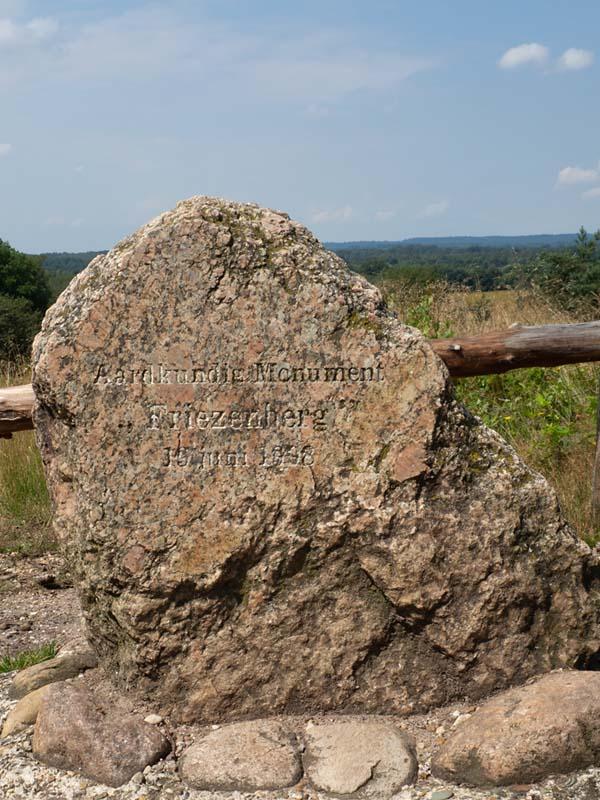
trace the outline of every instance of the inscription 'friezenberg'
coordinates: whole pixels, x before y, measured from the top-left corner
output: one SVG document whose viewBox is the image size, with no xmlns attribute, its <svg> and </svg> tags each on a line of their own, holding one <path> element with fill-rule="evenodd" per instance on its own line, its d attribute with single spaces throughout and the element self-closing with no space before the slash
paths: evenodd
<svg viewBox="0 0 600 800">
<path fill-rule="evenodd" d="M 316 431 L 326 430 L 326 408 L 292 408 L 276 409 L 267 401 L 262 408 L 244 409 L 216 409 L 200 408 L 190 403 L 178 404 L 177 408 L 171 410 L 166 404 L 154 404 L 150 406 L 148 430 L 166 429 L 171 430 L 262 430 L 272 428 L 300 429 L 310 425 Z"/>
<path fill-rule="evenodd" d="M 337 382 L 362 383 L 380 382 L 384 380 L 383 368 L 380 362 L 373 366 L 339 365 L 309 366 L 295 366 L 287 363 L 267 362 L 257 362 L 246 367 L 233 366 L 225 362 L 215 362 L 208 365 L 194 366 L 183 368 L 167 365 L 162 363 L 145 365 L 138 368 L 112 368 L 105 364 L 101 364 L 96 371 L 93 383 L 102 385 L 109 384 L 121 385 L 140 384 L 152 385 L 159 384 L 200 384 L 281 383 L 296 382 L 300 383 Z"/>
</svg>

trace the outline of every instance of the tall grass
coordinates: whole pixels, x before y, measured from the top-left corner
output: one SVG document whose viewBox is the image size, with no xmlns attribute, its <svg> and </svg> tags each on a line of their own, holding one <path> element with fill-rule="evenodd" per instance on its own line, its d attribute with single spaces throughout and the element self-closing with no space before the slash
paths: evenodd
<svg viewBox="0 0 600 800">
<path fill-rule="evenodd" d="M 51 506 L 39 453 L 32 431 L 16 433 L 11 439 L 0 439 L 0 550 L 17 552 L 25 554 L 39 554 L 55 547 L 55 541 L 51 531 Z M 0 363 L 0 386 L 15 385 L 31 381 L 28 366 L 25 361 Z"/>
<path fill-rule="evenodd" d="M 481 376 L 455 381 L 458 398 L 474 413 L 508 440 L 530 466 L 544 474 L 557 491 L 564 514 L 581 537 L 592 545 L 600 540 L 600 531 L 594 527 L 591 511 L 591 495 L 596 433 L 596 413 L 600 370 L 595 364 L 517 370 L 500 375 Z M 506 328 L 515 323 L 534 325 L 563 322 L 575 322 L 592 318 L 595 312 L 584 304 L 575 312 L 568 312 L 551 304 L 538 293 L 530 291 L 466 292 L 443 283 L 436 283 L 428 286 L 404 285 L 396 283 L 382 285 L 389 302 L 403 321 L 421 329 L 430 338 L 441 338 L 457 335 L 469 335 Z"/>
</svg>

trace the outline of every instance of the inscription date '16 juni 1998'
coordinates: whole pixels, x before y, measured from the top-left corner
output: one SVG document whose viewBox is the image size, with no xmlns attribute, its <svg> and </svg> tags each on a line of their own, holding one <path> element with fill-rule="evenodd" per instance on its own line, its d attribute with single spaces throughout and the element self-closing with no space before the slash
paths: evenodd
<svg viewBox="0 0 600 800">
<path fill-rule="evenodd" d="M 221 386 L 249 383 L 259 384 L 370 383 L 384 381 L 383 367 L 379 363 L 366 366 L 344 365 L 294 366 L 287 363 L 257 362 L 244 368 L 217 362 L 209 365 L 182 368 L 163 364 L 148 364 L 138 368 L 110 368 L 104 364 L 97 367 L 93 384 L 122 386 L 131 385 L 194 385 Z M 165 403 L 149 403 L 147 430 L 152 431 L 221 431 L 238 432 L 262 430 L 290 430 L 308 428 L 320 432 L 327 430 L 327 405 L 278 408 L 268 401 L 251 408 L 232 408 L 210 407 L 188 402 L 178 402 L 172 407 Z M 237 468 L 251 466 L 267 468 L 303 466 L 310 467 L 315 463 L 314 448 L 309 445 L 281 443 L 260 447 L 257 454 L 250 454 L 242 442 L 233 449 L 214 448 L 204 441 L 194 446 L 163 447 L 161 466 L 168 468 L 185 468 L 194 467 L 205 470 L 221 467 Z"/>
</svg>

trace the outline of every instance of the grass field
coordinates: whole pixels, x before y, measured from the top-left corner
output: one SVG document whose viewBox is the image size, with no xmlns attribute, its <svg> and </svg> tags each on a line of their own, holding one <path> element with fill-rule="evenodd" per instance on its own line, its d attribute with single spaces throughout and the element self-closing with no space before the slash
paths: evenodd
<svg viewBox="0 0 600 800">
<path fill-rule="evenodd" d="M 40 455 L 35 443 L 33 432 L 26 431 L 16 434 L 10 439 L 0 439 L 0 551 L 18 552 L 27 555 L 33 555 L 55 549 L 56 544 L 51 528 L 51 505 L 44 477 Z M 26 362 L 0 364 L 0 386 L 17 385 L 30 382 L 30 372 Z"/>
<path fill-rule="evenodd" d="M 596 365 L 576 365 L 561 368 L 519 370 L 501 375 L 464 379 L 456 382 L 458 397 L 476 414 L 505 437 L 531 466 L 545 475 L 557 491 L 564 514 L 581 537 L 592 544 L 600 539 L 600 532 L 594 528 L 591 516 L 591 485 L 595 446 L 595 426 L 599 369 Z M 381 286 L 388 300 L 402 320 L 421 329 L 427 336 L 435 338 L 464 334 L 474 334 L 507 327 L 514 323 L 533 324 L 580 321 L 591 316 L 585 307 L 576 314 L 561 311 L 534 293 L 509 291 L 484 293 L 458 291 L 440 282 L 424 287 L 394 283 Z M 32 433 L 16 434 L 12 440 L 0 440 L 0 549 L 32 554 L 55 548 L 55 542 L 50 529 L 51 510 L 40 459 Z M 30 381 L 27 365 L 22 363 L 0 368 L 0 385 L 13 385 Z"/>
</svg>

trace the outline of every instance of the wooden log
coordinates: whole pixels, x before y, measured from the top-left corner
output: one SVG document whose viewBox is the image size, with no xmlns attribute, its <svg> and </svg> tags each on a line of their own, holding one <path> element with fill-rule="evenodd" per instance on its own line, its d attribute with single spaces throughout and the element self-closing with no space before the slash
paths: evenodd
<svg viewBox="0 0 600 800">
<path fill-rule="evenodd" d="M 600 321 L 583 323 L 534 326 L 514 326 L 505 330 L 487 333 L 472 337 L 430 340 L 430 344 L 436 353 L 446 364 L 452 377 L 458 378 L 478 375 L 502 373 L 514 369 L 530 367 L 553 367 L 567 364 L 600 361 Z"/>
<path fill-rule="evenodd" d="M 439 339 L 429 341 L 434 351 L 445 363 L 452 377 L 458 378 L 478 375 L 500 373 L 519 368 L 534 367 L 552 367 L 567 364 L 600 361 L 600 321 L 586 323 L 533 326 L 514 326 L 508 329 L 465 338 Z M 31 419 L 34 396 L 30 385 L 0 389 L 0 437 L 10 437 L 13 432 L 33 428 Z"/>
<path fill-rule="evenodd" d="M 33 428 L 32 413 L 34 398 L 33 390 L 31 384 L 0 389 L 0 438 L 11 438 L 12 433 Z"/>
</svg>

